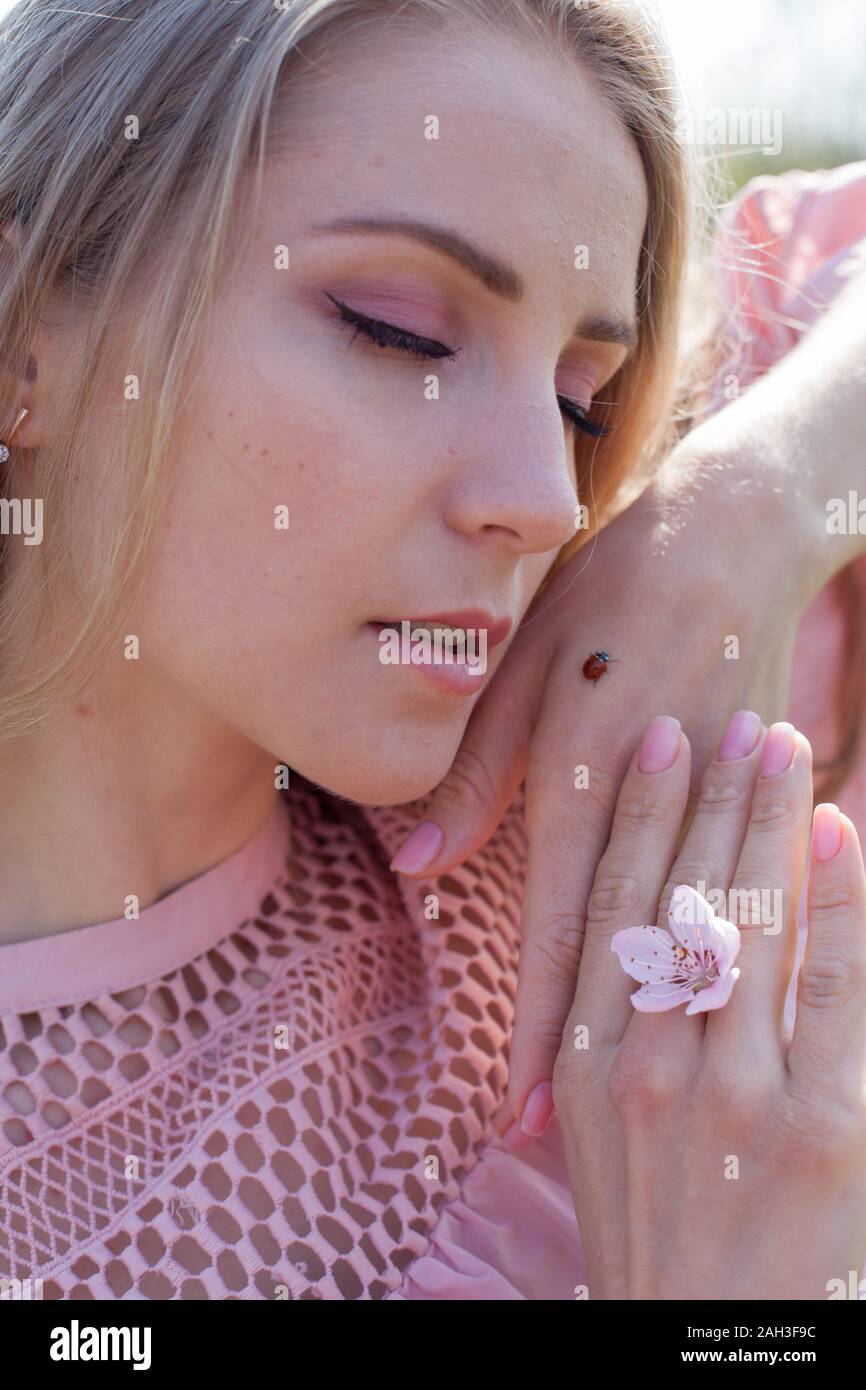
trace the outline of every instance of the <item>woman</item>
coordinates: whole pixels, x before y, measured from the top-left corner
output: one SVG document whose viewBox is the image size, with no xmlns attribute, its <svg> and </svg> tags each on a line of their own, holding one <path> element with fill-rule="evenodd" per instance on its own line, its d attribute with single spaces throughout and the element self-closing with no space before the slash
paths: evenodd
<svg viewBox="0 0 866 1390">
<path fill-rule="evenodd" d="M 6 497 L 44 500 L 44 540 L 10 534 L 3 560 L 5 805 L 2 814 L 3 1256 L 9 1276 L 43 1279 L 45 1297 L 498 1297 L 647 1296 L 670 1249 L 693 1257 L 694 1224 L 638 1251 L 620 1221 L 636 1200 L 617 1155 L 586 1153 L 577 1136 L 589 1116 L 613 1135 L 615 1120 L 571 1078 L 585 973 L 565 1028 L 557 1125 L 518 1155 L 498 1143 L 492 1120 L 504 1096 L 524 844 L 519 802 L 465 871 L 410 890 L 386 866 L 427 796 L 449 770 L 477 696 L 495 681 L 508 643 L 575 533 L 576 504 L 586 496 L 594 530 L 670 442 L 689 201 L 668 71 L 651 29 L 630 5 L 440 4 L 227 5 L 155 0 L 135 15 L 19 6 L 5 26 L 0 203 L 7 236 L 3 281 Z M 762 827 L 759 761 L 794 732 L 741 713 L 755 740 L 724 776 L 736 780 L 727 821 L 694 818 L 703 867 L 728 881 Z M 485 679 L 463 671 L 461 694 L 441 671 L 382 662 L 381 627 L 426 618 L 496 635 Z M 781 887 L 789 946 L 808 833 L 809 745 L 803 741 L 769 798 L 792 808 L 772 852 L 746 858 L 747 888 Z M 657 828 L 628 849 L 653 864 L 622 928 L 659 911 L 688 779 L 685 739 L 666 722 L 668 767 L 656 756 Z M 799 1266 L 805 1297 L 861 1253 L 863 1237 L 831 1181 L 815 1214 L 821 1237 Z M 837 1058 L 821 1074 L 848 1088 L 826 1132 L 825 1176 L 848 1175 L 852 1204 L 866 1178 L 860 1113 Z M 852 963 L 862 966 L 862 868 L 853 825 L 827 812 L 845 848 L 828 860 L 845 891 Z M 781 1189 L 769 1162 L 749 1192 L 784 1256 L 799 1188 Z M 743 1220 L 734 1205 L 715 1234 L 716 1273 L 741 1290 L 735 1251 Z M 768 708 L 785 687 L 793 618 L 777 622 Z M 609 950 L 585 968 L 592 992 L 630 985 Z M 754 1002 L 760 967 L 749 960 L 720 1025 Z M 715 1163 L 716 1148 L 697 1121 L 676 1158 Z M 705 1048 L 694 1017 L 636 1021 L 684 1030 L 696 1070 Z M 753 1113 L 725 1091 L 721 1144 Z M 788 1160 L 811 1182 L 818 1142 Z M 631 1134 L 653 1137 L 643 1102 Z M 739 1045 L 754 1049 L 760 1036 L 740 1023 Z M 590 1234 L 585 1260 L 572 1207 Z M 788 955 L 770 953 L 777 986 Z M 586 759 L 565 746 L 564 772 Z"/>
</svg>

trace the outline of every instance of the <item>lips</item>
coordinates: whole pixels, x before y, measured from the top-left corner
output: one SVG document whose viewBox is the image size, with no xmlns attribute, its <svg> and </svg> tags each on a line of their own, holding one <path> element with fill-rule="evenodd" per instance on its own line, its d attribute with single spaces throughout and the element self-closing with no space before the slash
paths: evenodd
<svg viewBox="0 0 866 1390">
<path fill-rule="evenodd" d="M 430 627 L 435 626 L 463 629 L 486 630 L 488 648 L 496 647 L 506 639 L 513 625 L 511 617 L 496 619 L 489 612 L 479 609 L 466 609 L 439 613 L 432 615 L 415 615 L 385 620 L 373 620 L 372 627 L 393 627 L 399 629 L 402 621 L 407 621 L 414 626 Z"/>
</svg>

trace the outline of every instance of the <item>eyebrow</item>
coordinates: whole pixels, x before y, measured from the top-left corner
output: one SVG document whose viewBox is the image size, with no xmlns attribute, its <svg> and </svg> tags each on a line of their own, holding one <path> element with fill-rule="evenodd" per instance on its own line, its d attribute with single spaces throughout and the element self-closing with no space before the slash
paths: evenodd
<svg viewBox="0 0 866 1390">
<path fill-rule="evenodd" d="M 454 230 L 415 220 L 405 220 L 389 217 L 366 216 L 362 217 L 342 217 L 327 222 L 310 224 L 304 229 L 310 233 L 397 234 L 411 238 L 443 253 L 465 268 L 494 294 L 511 302 L 520 302 L 525 294 L 525 282 L 516 270 L 501 260 L 483 251 Z M 593 314 L 581 320 L 574 329 L 574 336 L 587 340 L 611 343 L 624 346 L 631 352 L 637 347 L 637 331 L 633 322 L 606 314 Z"/>
</svg>

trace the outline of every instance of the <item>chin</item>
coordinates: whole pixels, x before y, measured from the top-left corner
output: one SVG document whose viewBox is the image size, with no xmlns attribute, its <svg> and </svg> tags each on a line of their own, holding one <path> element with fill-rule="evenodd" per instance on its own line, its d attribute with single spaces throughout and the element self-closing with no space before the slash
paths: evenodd
<svg viewBox="0 0 866 1390">
<path fill-rule="evenodd" d="M 370 806 L 395 806 L 416 800 L 434 790 L 448 773 L 456 751 L 456 746 L 441 757 L 422 756 L 413 758 L 410 754 L 393 753 L 383 750 L 382 761 L 353 765 L 349 756 L 339 765 L 322 766 L 320 759 L 309 766 L 296 762 L 291 765 L 304 777 L 335 797 Z"/>
</svg>

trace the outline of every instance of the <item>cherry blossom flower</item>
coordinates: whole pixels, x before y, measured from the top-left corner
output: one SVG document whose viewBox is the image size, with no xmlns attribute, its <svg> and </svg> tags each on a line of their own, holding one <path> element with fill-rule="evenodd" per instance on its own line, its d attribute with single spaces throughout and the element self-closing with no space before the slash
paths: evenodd
<svg viewBox="0 0 866 1390">
<path fill-rule="evenodd" d="M 649 1012 L 664 1011 L 686 1003 L 686 1015 L 723 1007 L 727 1002 L 740 971 L 733 966 L 740 946 L 740 932 L 735 924 L 716 916 L 707 900 L 688 885 L 681 884 L 674 889 L 667 912 L 670 931 L 656 926 L 636 926 L 616 932 L 611 941 L 611 949 L 618 954 L 623 969 L 643 986 L 630 997 L 636 1010 Z"/>
</svg>

